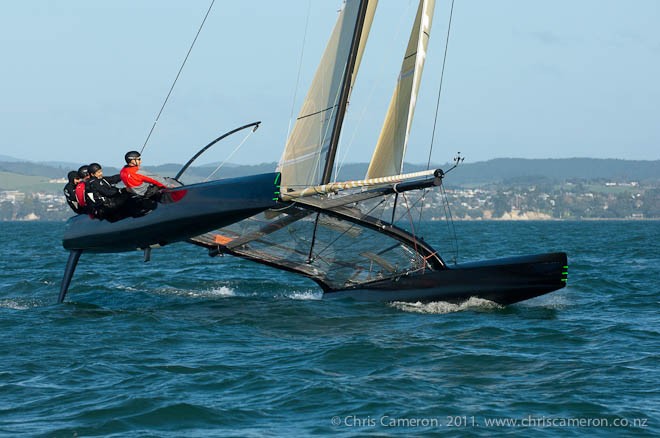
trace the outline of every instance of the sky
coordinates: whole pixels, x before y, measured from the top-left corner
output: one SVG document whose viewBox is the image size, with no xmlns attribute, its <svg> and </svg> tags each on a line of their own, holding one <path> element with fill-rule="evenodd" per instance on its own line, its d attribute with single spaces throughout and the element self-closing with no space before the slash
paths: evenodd
<svg viewBox="0 0 660 438">
<path fill-rule="evenodd" d="M 451 1 L 437 1 L 426 66 L 406 161 L 426 164 L 430 151 L 432 163 L 448 163 L 459 150 L 469 163 L 503 157 L 532 158 L 562 158 L 579 157 L 660 160 L 660 0 L 455 0 L 438 115 L 436 109 Z M 0 28 L 0 154 L 31 161 L 98 162 L 108 166 L 121 166 L 126 150 L 141 149 L 211 0 L 86 1 L 23 0 L 3 3 Z M 204 160 L 251 164 L 279 161 L 290 125 L 296 116 L 343 1 L 339 0 L 255 0 L 250 2 L 217 0 L 143 154 L 145 164 L 183 163 L 210 140 L 235 127 L 260 120 L 263 126 L 244 141 L 244 132 L 222 142 Z M 417 5 L 411 0 L 380 0 L 357 82 L 351 98 L 338 155 L 338 162 L 369 162 L 389 102 Z"/>
</svg>

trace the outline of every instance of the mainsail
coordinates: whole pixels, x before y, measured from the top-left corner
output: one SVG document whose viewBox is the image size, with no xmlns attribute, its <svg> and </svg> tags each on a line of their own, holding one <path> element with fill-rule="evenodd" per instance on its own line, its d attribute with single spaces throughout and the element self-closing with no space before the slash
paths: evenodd
<svg viewBox="0 0 660 438">
<path fill-rule="evenodd" d="M 340 12 L 335 26 L 298 117 L 289 137 L 278 168 L 282 175 L 282 186 L 284 190 L 297 189 L 328 182 L 330 176 L 326 170 L 332 166 L 346 103 L 349 94 L 356 77 L 362 55 L 377 4 L 377 0 L 347 0 L 345 6 Z"/>
<path fill-rule="evenodd" d="M 411 127 L 424 64 L 425 60 L 435 4 L 435 0 L 424 0 L 419 3 L 416 17 L 402 64 L 400 73 L 377 144 L 368 169 L 366 178 L 376 178 L 400 174 L 402 171 L 403 161 Z"/>
</svg>

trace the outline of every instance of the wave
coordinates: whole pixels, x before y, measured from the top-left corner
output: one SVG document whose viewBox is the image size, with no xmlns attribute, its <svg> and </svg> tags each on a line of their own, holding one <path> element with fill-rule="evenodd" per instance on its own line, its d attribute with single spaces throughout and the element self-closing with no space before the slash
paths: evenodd
<svg viewBox="0 0 660 438">
<path fill-rule="evenodd" d="M 6 299 L 0 300 L 0 308 L 5 308 L 15 310 L 27 310 L 44 305 L 35 299 L 13 299 L 9 298 L 11 299 Z"/>
<path fill-rule="evenodd" d="M 233 288 L 225 286 L 219 286 L 221 287 L 199 290 L 182 290 L 176 289 L 174 290 L 170 289 L 157 291 L 164 295 L 173 295 L 190 298 L 221 298 L 234 297 L 238 295 Z"/>
<path fill-rule="evenodd" d="M 466 301 L 459 304 L 451 303 L 442 301 L 425 303 L 418 302 L 414 303 L 406 302 L 393 302 L 389 305 L 405 312 L 431 314 L 443 314 L 459 312 L 469 310 L 486 310 L 501 309 L 504 307 L 494 302 L 476 297 L 472 297 Z"/>
<path fill-rule="evenodd" d="M 571 301 L 569 298 L 570 290 L 568 286 L 566 289 L 552 293 L 533 298 L 516 304 L 516 306 L 530 308 L 564 309 L 571 305 Z"/>
<path fill-rule="evenodd" d="M 283 293 L 285 297 L 295 300 L 322 300 L 323 293 L 319 291 L 294 291 L 292 292 Z"/>
</svg>

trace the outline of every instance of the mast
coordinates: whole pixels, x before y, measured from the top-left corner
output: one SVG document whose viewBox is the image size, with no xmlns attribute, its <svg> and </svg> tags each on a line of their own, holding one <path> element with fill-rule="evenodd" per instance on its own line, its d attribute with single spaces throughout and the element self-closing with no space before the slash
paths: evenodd
<svg viewBox="0 0 660 438">
<path fill-rule="evenodd" d="M 337 150 L 342 126 L 348 102 L 352 82 L 353 72 L 358 54 L 359 50 L 359 46 L 369 0 L 360 0 L 359 10 L 351 43 L 350 51 L 343 77 L 343 83 L 341 88 L 341 92 L 338 104 L 338 110 L 332 129 L 331 139 L 326 158 L 322 179 L 322 184 L 327 184 L 330 180 Z"/>
</svg>

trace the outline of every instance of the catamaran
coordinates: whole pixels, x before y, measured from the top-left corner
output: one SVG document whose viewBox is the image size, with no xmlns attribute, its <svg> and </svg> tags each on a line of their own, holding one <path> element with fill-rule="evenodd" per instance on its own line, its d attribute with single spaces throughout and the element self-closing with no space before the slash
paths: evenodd
<svg viewBox="0 0 660 438">
<path fill-rule="evenodd" d="M 166 194 L 174 201 L 162 205 L 145 216 L 109 223 L 80 216 L 70 220 L 63 243 L 70 253 L 58 300 L 63 301 L 80 255 L 83 251 L 108 252 L 143 249 L 147 260 L 151 247 L 184 240 L 207 249 L 211 256 L 227 254 L 307 277 L 318 284 L 327 298 L 350 298 L 370 301 L 461 302 L 476 297 L 507 305 L 563 288 L 567 281 L 567 255 L 562 252 L 520 256 L 466 263 L 446 263 L 438 252 L 418 234 L 413 216 L 423 207 L 426 192 L 440 187 L 448 172 L 458 165 L 460 157 L 446 173 L 438 169 L 403 174 L 403 165 L 427 52 L 435 0 L 420 0 L 394 92 L 365 178 L 358 181 L 337 181 L 335 162 L 342 126 L 376 9 L 377 0 L 345 0 L 305 100 L 287 141 L 276 172 L 168 189 Z M 183 167 L 183 172 L 195 158 L 223 136 L 210 143 Z"/>
</svg>

